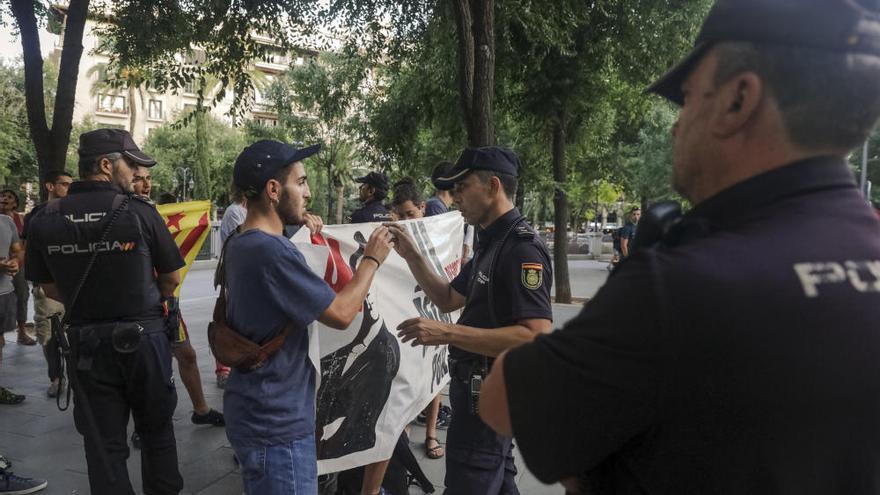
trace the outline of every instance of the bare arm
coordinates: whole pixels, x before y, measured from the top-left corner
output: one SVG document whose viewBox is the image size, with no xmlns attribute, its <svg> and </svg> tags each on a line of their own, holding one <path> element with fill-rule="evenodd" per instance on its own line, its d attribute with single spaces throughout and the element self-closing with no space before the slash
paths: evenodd
<svg viewBox="0 0 880 495">
<path fill-rule="evenodd" d="M 628 244 L 629 240 L 626 238 L 621 238 L 620 242 L 621 246 L 621 253 L 624 258 L 630 257 L 629 256 L 628 248 Z"/>
<path fill-rule="evenodd" d="M 386 227 L 380 227 L 373 232 L 364 250 L 364 255 L 352 279 L 339 293 L 327 309 L 319 316 L 318 321 L 330 327 L 342 330 L 348 327 L 360 311 L 375 274 L 378 270 L 380 263 L 384 262 L 391 249 L 391 235 Z M 375 258 L 376 262 L 369 258 Z"/>
<path fill-rule="evenodd" d="M 157 283 L 160 293 L 164 297 L 171 297 L 179 284 L 180 284 L 180 275 L 179 270 L 164 274 L 158 274 L 157 279 Z"/>
<path fill-rule="evenodd" d="M 492 357 L 497 356 L 509 349 L 532 341 L 538 335 L 542 333 L 549 333 L 552 328 L 551 320 L 540 318 L 518 320 L 515 325 L 492 329 L 479 328 L 461 325 L 450 324 L 423 318 L 414 318 L 405 321 L 398 326 L 399 334 L 403 342 L 413 341 L 412 345 L 433 345 L 450 344 L 474 353 Z"/>
<path fill-rule="evenodd" d="M 403 257 L 417 282 L 431 301 L 442 311 L 446 313 L 454 311 L 463 307 L 466 301 L 465 296 L 453 289 L 449 281 L 435 273 L 421 254 L 415 247 L 413 240 L 405 228 L 397 224 L 386 224 L 393 237 L 394 247 L 398 254 Z"/>
<path fill-rule="evenodd" d="M 23 267 L 25 259 L 24 245 L 22 241 L 11 243 L 9 254 L 9 257 L 17 260 L 19 267 Z"/>
</svg>

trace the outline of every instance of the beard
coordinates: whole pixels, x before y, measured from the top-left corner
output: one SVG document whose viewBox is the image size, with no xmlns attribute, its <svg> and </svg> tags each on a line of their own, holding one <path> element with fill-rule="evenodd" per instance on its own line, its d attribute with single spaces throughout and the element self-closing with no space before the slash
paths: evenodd
<svg viewBox="0 0 880 495">
<path fill-rule="evenodd" d="M 304 223 L 303 214 L 298 206 L 292 200 L 290 195 L 287 190 L 282 190 L 277 206 L 275 208 L 277 214 L 284 225 L 301 225 Z"/>
</svg>

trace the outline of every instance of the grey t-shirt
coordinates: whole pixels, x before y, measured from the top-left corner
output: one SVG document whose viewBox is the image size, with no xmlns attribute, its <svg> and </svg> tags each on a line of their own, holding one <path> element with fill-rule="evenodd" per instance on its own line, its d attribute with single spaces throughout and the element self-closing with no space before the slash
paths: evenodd
<svg viewBox="0 0 880 495">
<path fill-rule="evenodd" d="M 11 245 L 20 241 L 16 227 L 11 217 L 0 214 L 0 258 L 7 259 L 9 256 Z M 12 292 L 14 289 L 12 281 L 12 277 L 4 273 L 0 274 L 0 295 Z"/>
<path fill-rule="evenodd" d="M 243 223 L 247 215 L 247 211 L 245 207 L 239 203 L 231 203 L 224 213 L 221 222 L 220 231 L 221 243 L 225 243 L 226 239 L 232 234 L 239 225 Z"/>
</svg>

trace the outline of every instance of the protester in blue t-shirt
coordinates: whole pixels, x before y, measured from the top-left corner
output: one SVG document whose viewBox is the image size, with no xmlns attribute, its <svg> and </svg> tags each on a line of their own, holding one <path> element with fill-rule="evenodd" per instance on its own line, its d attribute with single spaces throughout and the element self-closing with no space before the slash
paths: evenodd
<svg viewBox="0 0 880 495">
<path fill-rule="evenodd" d="M 628 258 L 630 255 L 630 248 L 637 232 L 637 226 L 640 219 L 641 212 L 639 207 L 634 207 L 630 212 L 630 221 L 625 226 L 621 228 L 619 233 L 621 254 L 623 258 Z"/>
<path fill-rule="evenodd" d="M 306 213 L 310 192 L 302 161 L 319 150 L 319 146 L 297 149 L 281 142 L 262 140 L 244 149 L 234 165 L 234 182 L 248 199 L 247 216 L 238 233 L 229 240 L 223 255 L 227 296 L 227 320 L 231 328 L 255 343 L 264 344 L 288 325 L 294 326 L 279 351 L 262 367 L 246 372 L 235 369 L 231 372 L 224 396 L 227 436 L 240 462 L 244 487 L 247 494 L 313 494 L 317 492 L 317 468 L 315 434 L 315 372 L 309 360 L 307 326 L 315 320 L 333 328 L 346 329 L 360 311 L 373 277 L 389 253 L 391 237 L 385 227 L 375 229 L 364 249 L 364 253 L 351 281 L 337 294 L 320 278 L 310 270 L 303 256 L 282 233 L 285 224 L 307 225 L 314 230 L 320 230 L 320 224 Z"/>
</svg>

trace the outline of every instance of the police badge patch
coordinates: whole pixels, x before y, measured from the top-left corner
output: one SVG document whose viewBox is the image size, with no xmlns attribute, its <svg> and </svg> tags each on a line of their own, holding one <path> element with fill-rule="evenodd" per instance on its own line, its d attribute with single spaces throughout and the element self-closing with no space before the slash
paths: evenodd
<svg viewBox="0 0 880 495">
<path fill-rule="evenodd" d="M 542 286 L 543 280 L 543 265 L 539 263 L 523 263 L 521 266 L 521 277 L 522 283 L 527 289 L 534 290 L 538 289 Z"/>
</svg>

